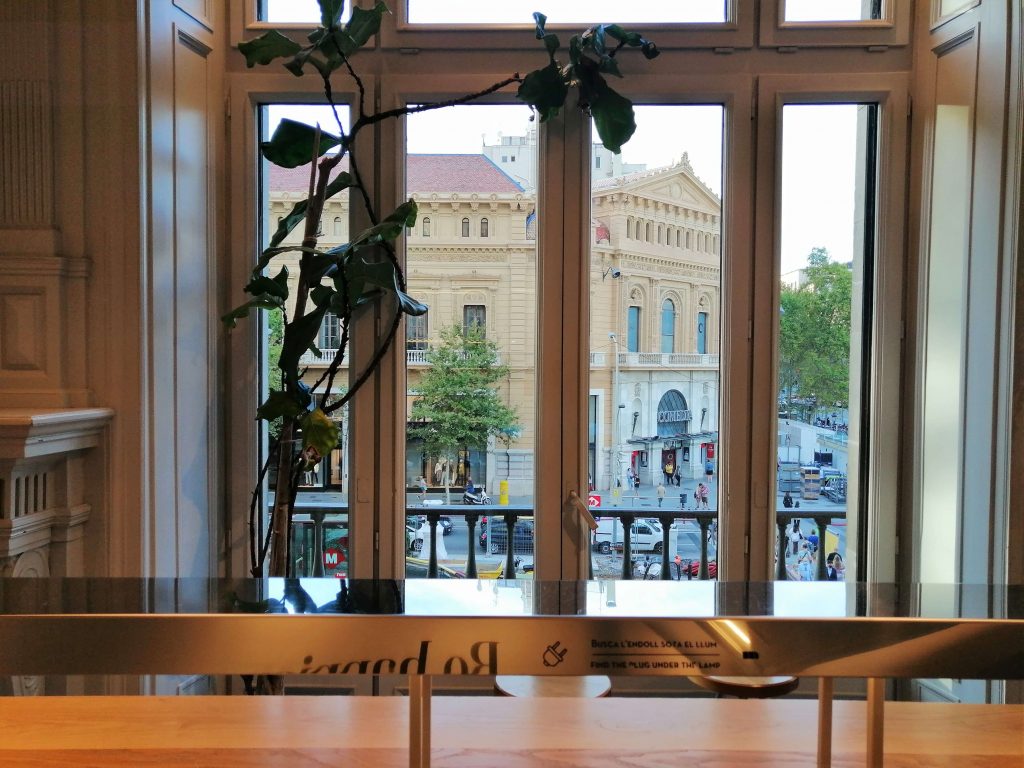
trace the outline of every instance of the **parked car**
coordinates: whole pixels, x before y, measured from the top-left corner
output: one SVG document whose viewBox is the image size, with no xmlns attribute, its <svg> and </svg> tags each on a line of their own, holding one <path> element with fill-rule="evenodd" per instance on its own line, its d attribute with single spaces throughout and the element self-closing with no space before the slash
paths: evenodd
<svg viewBox="0 0 1024 768">
<path fill-rule="evenodd" d="M 506 552 L 507 542 L 507 528 L 503 519 L 494 517 L 490 524 L 482 526 L 479 542 L 481 548 L 493 554 Z M 513 533 L 513 552 L 521 554 L 532 554 L 534 539 L 534 523 L 533 518 L 517 520 Z"/>
<path fill-rule="evenodd" d="M 658 521 L 645 519 L 634 521 L 631 527 L 630 534 L 631 547 L 635 551 L 652 551 L 659 554 L 664 546 L 662 528 Z M 621 549 L 625 537 L 622 522 L 617 518 L 603 518 L 598 521 L 598 528 L 595 533 L 594 542 L 594 548 L 602 554 L 608 554 L 613 547 Z"/>
</svg>

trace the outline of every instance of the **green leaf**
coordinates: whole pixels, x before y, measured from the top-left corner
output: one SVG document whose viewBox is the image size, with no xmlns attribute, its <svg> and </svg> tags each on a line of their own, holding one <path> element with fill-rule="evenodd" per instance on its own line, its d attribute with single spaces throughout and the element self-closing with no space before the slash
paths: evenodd
<svg viewBox="0 0 1024 768">
<path fill-rule="evenodd" d="M 316 456 L 309 456 L 309 460 L 315 461 L 328 454 L 337 446 L 339 431 L 338 425 L 327 416 L 322 409 L 317 408 L 300 419 L 300 426 L 302 430 L 303 449 L 312 449 L 316 452 Z"/>
<path fill-rule="evenodd" d="M 598 67 L 599 71 L 606 74 L 610 74 L 621 78 L 622 76 L 616 59 L 609 55 L 605 55 L 601 60 Z"/>
<path fill-rule="evenodd" d="M 636 130 L 635 117 L 631 101 L 604 84 L 590 102 L 590 110 L 603 145 L 612 152 L 619 153 L 623 144 L 627 142 Z"/>
<path fill-rule="evenodd" d="M 296 203 L 287 216 L 282 219 L 270 241 L 268 248 L 276 248 L 287 236 L 305 217 L 305 213 L 308 206 L 308 200 L 303 200 Z M 342 190 L 352 186 L 352 176 L 347 172 L 343 172 L 335 176 L 327 186 L 325 199 L 329 199 Z"/>
<path fill-rule="evenodd" d="M 400 308 L 403 313 L 415 316 L 421 316 L 427 313 L 429 307 L 425 304 L 413 298 L 402 291 L 396 290 Z"/>
<path fill-rule="evenodd" d="M 545 27 L 547 18 L 543 13 L 536 12 L 532 15 L 536 23 L 536 38 L 543 40 L 552 62 L 554 61 L 554 54 L 560 46 L 560 41 L 556 34 L 546 32 Z"/>
<path fill-rule="evenodd" d="M 525 77 L 518 90 L 517 97 L 522 101 L 530 105 L 540 116 L 540 122 L 544 122 L 556 116 L 565 102 L 568 92 L 568 88 L 560 68 L 552 61 L 548 66 L 531 72 Z"/>
<path fill-rule="evenodd" d="M 301 317 L 286 325 L 278 367 L 283 371 L 286 382 L 292 382 L 298 379 L 298 363 L 303 353 L 313 345 L 320 328 L 323 317 L 326 311 L 326 307 L 316 307 L 313 311 Z"/>
<path fill-rule="evenodd" d="M 321 13 L 321 26 L 326 27 L 330 27 L 339 23 L 344 9 L 344 0 L 318 0 Z"/>
<path fill-rule="evenodd" d="M 257 64 L 264 65 L 271 63 L 274 59 L 282 57 L 293 56 L 301 50 L 301 46 L 275 30 L 271 30 L 254 40 L 238 43 L 238 50 L 245 56 L 247 67 L 252 68 Z"/>
<path fill-rule="evenodd" d="M 328 286 L 322 285 L 317 285 L 310 291 L 310 297 L 316 306 L 321 307 L 329 307 L 336 292 Z"/>
<path fill-rule="evenodd" d="M 287 299 L 289 293 L 287 284 L 288 272 L 287 266 L 282 268 L 276 277 L 272 278 L 260 275 L 254 276 L 252 280 L 245 286 L 245 291 L 253 296 L 264 295 L 280 299 L 283 301 Z"/>
<path fill-rule="evenodd" d="M 269 243 L 269 248 L 276 248 L 299 223 L 304 220 L 306 210 L 308 206 L 308 200 L 303 200 L 296 203 L 287 216 L 283 217 Z"/>
<path fill-rule="evenodd" d="M 535 21 L 535 34 L 537 39 L 542 39 L 545 37 L 546 33 L 545 27 L 547 19 L 546 15 L 540 12 L 534 12 L 532 15 Z"/>
<path fill-rule="evenodd" d="M 605 32 L 610 36 L 631 47 L 640 47 L 642 53 L 646 59 L 650 60 L 656 58 L 660 53 L 655 43 L 646 39 L 637 33 L 627 31 L 617 24 L 611 24 L 607 25 L 602 25 Z"/>
<path fill-rule="evenodd" d="M 325 252 L 318 249 L 299 245 L 291 245 L 272 248 L 268 248 L 263 251 L 257 263 L 252 272 L 253 277 L 259 276 L 262 272 L 276 256 L 288 252 L 298 252 L 316 255 L 325 255 Z"/>
<path fill-rule="evenodd" d="M 273 296 L 263 294 L 250 300 L 222 316 L 221 319 L 230 329 L 236 327 L 238 319 L 243 319 L 248 317 L 251 309 L 269 309 L 267 310 L 279 309 L 284 310 L 284 305 L 283 300 Z"/>
<path fill-rule="evenodd" d="M 361 233 L 348 244 L 327 251 L 332 254 L 338 253 L 342 254 L 384 241 L 394 240 L 407 228 L 414 227 L 417 216 L 417 205 L 412 199 L 402 204 L 391 214 L 379 223 Z"/>
<path fill-rule="evenodd" d="M 270 141 L 261 143 L 261 152 L 267 160 L 281 167 L 294 168 L 309 163 L 313 160 L 316 129 L 309 125 L 286 118 L 279 123 Z M 326 132 L 321 131 L 319 145 L 316 149 L 316 157 L 321 156 L 330 149 L 340 144 L 340 139 Z"/>
<path fill-rule="evenodd" d="M 378 0 L 372 9 L 353 8 L 352 14 L 349 21 L 345 27 L 346 32 L 358 48 L 363 46 L 373 36 L 379 31 L 383 15 L 389 11 L 385 3 Z"/>
<path fill-rule="evenodd" d="M 281 391 L 273 391 L 265 402 L 257 408 L 257 418 L 269 421 L 282 417 L 298 417 L 307 411 L 287 393 Z"/>
</svg>

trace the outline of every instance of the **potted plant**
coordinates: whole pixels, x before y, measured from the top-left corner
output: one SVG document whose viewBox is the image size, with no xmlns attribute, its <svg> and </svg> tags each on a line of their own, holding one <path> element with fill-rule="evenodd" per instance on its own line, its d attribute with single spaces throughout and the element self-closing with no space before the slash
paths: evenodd
<svg viewBox="0 0 1024 768">
<path fill-rule="evenodd" d="M 621 77 L 616 57 L 622 48 L 637 48 L 649 60 L 659 55 L 655 44 L 614 24 L 598 24 L 571 38 L 564 62 L 559 37 L 545 28 L 546 16 L 534 13 L 536 36 L 547 50 L 548 64 L 521 76 L 517 73 L 480 91 L 449 100 L 374 112 L 365 111 L 366 93 L 354 65 L 359 50 L 378 32 L 387 7 L 380 1 L 371 9 L 353 8 L 348 21 L 342 24 L 344 0 L 318 0 L 322 18 L 304 46 L 273 30 L 238 46 L 249 67 L 279 62 L 294 75 L 320 77 L 326 102 L 338 117 L 331 79 L 340 71 L 353 81 L 358 93 L 352 125 L 346 132 L 339 118 L 331 129 L 282 119 L 270 140 L 262 143 L 259 151 L 270 162 L 288 169 L 310 164 L 309 194 L 281 219 L 244 289 L 249 299 L 222 317 L 230 328 L 253 311 L 275 313 L 284 326 L 277 363 L 281 383 L 257 409 L 257 418 L 280 422 L 278 447 L 262 466 L 250 504 L 250 550 L 252 575 L 262 576 L 269 555 L 268 576 L 288 576 L 290 529 L 300 474 L 320 461 L 337 443 L 338 428 L 329 415 L 344 406 L 372 376 L 396 335 L 404 314 L 421 315 L 428 308 L 408 294 L 404 274 L 396 255 L 395 242 L 417 219 L 416 203 L 410 200 L 380 217 L 363 185 L 364 171 L 351 153 L 361 132 L 379 122 L 414 113 L 469 103 L 517 83 L 517 99 L 531 106 L 542 123 L 553 118 L 564 105 L 571 89 L 578 93 L 578 105 L 593 117 L 600 139 L 607 148 L 617 153 L 636 129 L 631 102 L 611 87 L 605 76 Z M 346 353 L 353 319 L 367 306 L 382 299 L 394 308 L 393 319 L 366 366 L 354 373 L 344 394 L 327 401 Z M 338 247 L 318 248 L 317 226 L 326 200 L 348 188 L 360 197 L 372 225 Z M 324 375 L 312 387 L 303 381 L 299 361 L 307 350 L 315 351 L 319 328 L 328 310 L 339 318 L 340 344 Z M 274 500 L 265 540 L 259 542 L 257 520 L 260 492 L 272 460 L 276 462 Z M 286 266 L 276 270 L 275 258 L 287 252 L 299 252 L 298 276 L 290 275 Z M 283 241 L 300 224 L 304 225 L 301 245 L 283 245 Z M 349 156 L 349 171 L 337 172 L 341 159 Z M 300 450 L 289 450 L 296 442 L 301 431 Z"/>
</svg>

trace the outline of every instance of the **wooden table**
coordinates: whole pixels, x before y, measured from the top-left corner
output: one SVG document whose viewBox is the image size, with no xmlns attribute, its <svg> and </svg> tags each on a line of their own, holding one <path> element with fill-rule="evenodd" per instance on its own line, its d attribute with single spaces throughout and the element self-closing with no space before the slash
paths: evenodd
<svg viewBox="0 0 1024 768">
<path fill-rule="evenodd" d="M 212 697 L 69 697 L 0 699 L 0 766 L 41 768 L 91 766 L 107 768 L 135 767 L 298 768 L 343 765 L 358 768 L 387 768 L 408 766 L 409 703 L 403 697 Z M 683 765 L 814 766 L 816 702 L 812 700 L 658 699 L 524 699 L 504 697 L 436 697 L 432 704 L 432 765 L 459 768 L 474 766 L 576 766 L 677 768 Z M 885 709 L 885 767 L 971 766 L 1024 766 L 1024 706 L 887 702 Z M 833 766 L 863 766 L 866 731 L 866 702 L 834 702 Z"/>
</svg>

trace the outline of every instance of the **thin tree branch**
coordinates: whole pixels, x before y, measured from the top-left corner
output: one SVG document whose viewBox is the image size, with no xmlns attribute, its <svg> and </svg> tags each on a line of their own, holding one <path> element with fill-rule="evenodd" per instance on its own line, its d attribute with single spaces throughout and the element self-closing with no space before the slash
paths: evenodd
<svg viewBox="0 0 1024 768">
<path fill-rule="evenodd" d="M 273 455 L 273 451 L 268 451 L 268 455 L 263 464 L 259 474 L 257 483 L 253 491 L 250 504 L 249 525 L 249 544 L 251 564 L 250 572 L 253 577 L 258 577 L 262 575 L 263 557 L 257 563 L 256 518 L 257 508 L 263 506 L 259 503 L 262 495 L 263 482 L 268 471 Z"/>
<path fill-rule="evenodd" d="M 362 128 L 391 118 L 469 103 L 499 90 L 513 83 L 521 83 L 522 79 L 517 72 L 510 77 L 496 83 L 481 91 L 448 100 L 437 102 L 430 102 L 412 107 L 408 106 L 393 109 L 367 116 L 362 116 L 354 123 L 350 132 L 350 140 Z"/>
</svg>

